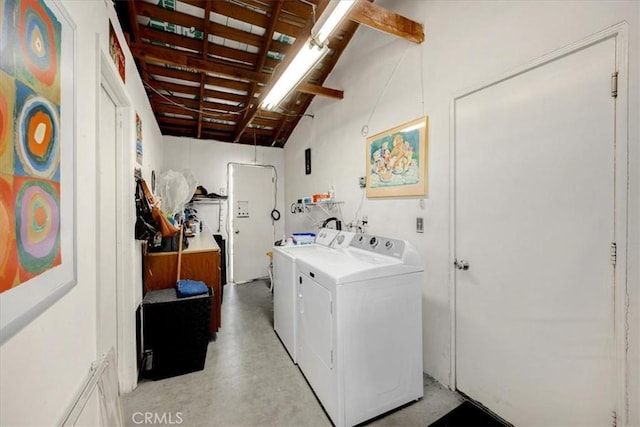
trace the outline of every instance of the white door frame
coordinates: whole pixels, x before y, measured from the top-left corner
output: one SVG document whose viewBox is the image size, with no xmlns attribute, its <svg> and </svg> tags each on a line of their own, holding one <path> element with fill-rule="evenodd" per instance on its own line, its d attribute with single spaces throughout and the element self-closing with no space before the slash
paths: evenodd
<svg viewBox="0 0 640 427">
<path fill-rule="evenodd" d="M 120 393 L 132 391 L 137 384 L 135 307 L 135 282 L 133 260 L 135 254 L 130 243 L 134 238 L 132 223 L 133 207 L 133 155 L 135 151 L 134 142 L 134 109 L 121 79 L 108 53 L 104 51 L 99 35 L 96 35 L 97 68 L 96 85 L 96 143 L 100 142 L 100 93 L 102 86 L 116 104 L 116 228 L 116 284 L 117 352 L 116 356 Z M 99 181 L 96 181 L 96 218 L 98 215 Z M 96 259 L 96 284 L 99 283 L 100 260 Z M 96 165 L 100 165 L 99 150 L 96 150 Z M 98 242 L 97 233 L 98 227 L 96 227 L 96 242 Z M 97 307 L 101 304 L 97 297 Z"/>
<path fill-rule="evenodd" d="M 629 297 L 627 279 L 627 236 L 628 218 L 627 211 L 628 187 L 628 29 L 627 22 L 622 22 L 581 40 L 554 51 L 512 71 L 478 85 L 461 93 L 453 98 L 450 109 L 450 149 L 449 153 L 450 167 L 450 264 L 449 268 L 450 288 L 450 364 L 449 387 L 457 390 L 456 366 L 456 270 L 453 265 L 456 255 L 456 179 L 456 140 L 455 125 L 457 101 L 474 93 L 507 80 L 602 41 L 611 38 L 616 38 L 616 68 L 618 72 L 618 82 L 615 119 L 615 190 L 614 237 L 617 244 L 617 261 L 615 269 L 614 295 L 615 365 L 617 376 L 615 380 L 617 420 L 619 426 L 627 426 L 629 411 L 629 399 L 627 379 L 627 357 Z"/>
<path fill-rule="evenodd" d="M 228 277 L 231 282 L 235 283 L 234 270 L 234 239 L 235 233 L 233 229 L 234 228 L 233 191 L 233 184 L 231 178 L 231 166 L 242 166 L 272 169 L 277 178 L 277 168 L 273 165 L 265 165 L 245 163 L 235 162 L 229 162 L 227 165 L 227 210 L 228 214 L 227 233 L 229 242 L 228 251 L 227 264 Z M 277 205 L 277 180 L 273 183 L 274 187 L 274 209 Z M 275 225 L 272 220 L 272 226 L 275 234 Z"/>
</svg>

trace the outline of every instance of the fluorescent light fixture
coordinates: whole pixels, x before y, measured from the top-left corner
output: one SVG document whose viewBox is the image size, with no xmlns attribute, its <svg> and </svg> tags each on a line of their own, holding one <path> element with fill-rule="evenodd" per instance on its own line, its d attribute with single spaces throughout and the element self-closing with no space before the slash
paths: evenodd
<svg viewBox="0 0 640 427">
<path fill-rule="evenodd" d="M 317 43 L 323 45 L 337 26 L 349 12 L 355 4 L 357 0 L 331 0 L 322 14 L 313 27 L 311 32 L 314 39 Z"/>
<path fill-rule="evenodd" d="M 308 39 L 304 46 L 297 54 L 263 100 L 260 107 L 265 110 L 274 110 L 282 100 L 286 98 L 307 75 L 310 71 L 328 52 L 327 40 L 331 34 L 353 7 L 357 0 L 331 0 L 311 30 L 312 37 Z"/>
<path fill-rule="evenodd" d="M 284 99 L 327 53 L 329 49 L 326 45 L 322 46 L 317 45 L 312 39 L 309 39 L 301 50 L 297 54 L 280 77 L 276 83 L 262 101 L 261 108 L 265 110 L 273 110 Z"/>
</svg>

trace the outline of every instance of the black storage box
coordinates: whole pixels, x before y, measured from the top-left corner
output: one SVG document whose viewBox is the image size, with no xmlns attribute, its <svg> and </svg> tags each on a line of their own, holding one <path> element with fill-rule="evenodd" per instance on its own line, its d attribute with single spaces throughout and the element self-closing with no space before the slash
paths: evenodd
<svg viewBox="0 0 640 427">
<path fill-rule="evenodd" d="M 207 349 L 209 343 L 212 293 L 210 287 L 208 294 L 184 298 L 177 298 L 175 288 L 147 292 L 143 301 L 143 339 L 146 357 L 151 360 L 146 361 L 145 365 L 148 369 L 144 375 L 155 380 L 179 375 L 204 369 Z"/>
</svg>

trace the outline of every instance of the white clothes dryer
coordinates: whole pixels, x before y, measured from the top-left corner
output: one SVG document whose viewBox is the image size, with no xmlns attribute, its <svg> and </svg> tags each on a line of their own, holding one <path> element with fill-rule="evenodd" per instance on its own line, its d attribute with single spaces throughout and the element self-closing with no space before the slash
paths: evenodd
<svg viewBox="0 0 640 427">
<path fill-rule="evenodd" d="M 422 295 L 423 269 L 417 251 L 407 241 L 360 234 L 352 240 L 349 249 L 296 260 L 298 295 L 297 360 L 300 368 L 334 424 L 339 427 L 356 425 L 423 396 L 422 341 Z"/>
<path fill-rule="evenodd" d="M 287 246 L 273 246 L 273 273 L 274 329 L 293 361 L 297 364 L 297 318 L 296 314 L 297 308 L 296 279 L 296 259 L 307 256 L 316 257 L 327 252 L 347 247 L 356 233 L 329 229 L 321 229 L 318 233 L 315 244 Z"/>
</svg>

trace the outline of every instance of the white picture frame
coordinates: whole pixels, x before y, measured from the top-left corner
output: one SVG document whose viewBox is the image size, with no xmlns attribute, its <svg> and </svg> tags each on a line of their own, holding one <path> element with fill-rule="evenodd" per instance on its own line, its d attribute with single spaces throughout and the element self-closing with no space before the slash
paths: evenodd
<svg viewBox="0 0 640 427">
<path fill-rule="evenodd" d="M 59 233 L 60 263 L 40 273 L 0 293 L 0 346 L 32 321 L 74 287 L 77 281 L 77 272 L 76 191 L 76 57 L 77 53 L 76 34 L 76 25 L 60 2 L 45 0 L 36 0 L 29 5 L 37 12 L 44 10 L 54 16 L 59 23 L 59 52 L 56 52 L 59 65 L 57 80 L 59 84 L 59 179 L 56 183 L 59 187 Z M 12 31 L 7 26 L 16 25 L 15 20 L 20 19 L 19 9 L 22 3 L 11 0 L 0 1 L 0 5 L 3 9 L 0 33 L 5 36 L 5 30 Z M 2 58 L 19 53 L 9 51 L 19 45 L 7 43 L 5 37 L 5 43 L 0 44 Z M 13 10 L 14 14 L 13 18 L 5 13 L 5 6 L 7 11 Z M 16 40 L 21 36 L 18 32 L 14 32 Z M 38 95 L 42 95 L 37 89 L 32 90 Z M 13 139 L 17 140 L 15 128 Z M 18 233 L 16 225 L 14 236 Z M 16 121 L 13 127 L 19 127 Z M 14 223 L 19 221 L 14 217 Z"/>
</svg>

